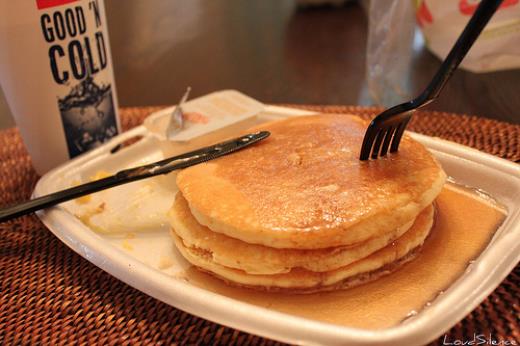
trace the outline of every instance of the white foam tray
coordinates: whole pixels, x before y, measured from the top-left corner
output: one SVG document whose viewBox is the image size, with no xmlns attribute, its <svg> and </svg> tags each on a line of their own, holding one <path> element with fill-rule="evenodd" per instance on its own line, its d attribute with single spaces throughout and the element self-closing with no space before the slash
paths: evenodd
<svg viewBox="0 0 520 346">
<path fill-rule="evenodd" d="M 520 165 L 447 141 L 412 133 L 411 135 L 430 149 L 441 163 L 448 175 L 460 183 L 482 189 L 494 197 L 508 209 L 507 218 L 489 245 L 468 271 L 426 309 L 405 323 L 384 330 L 362 330 L 310 320 L 270 310 L 225 297 L 192 285 L 174 274 L 187 268 L 187 263 L 173 250 L 166 226 L 136 234 L 132 241 L 132 252 L 123 247 L 121 238 L 95 233 L 75 217 L 67 206 L 54 207 L 38 213 L 43 222 L 59 239 L 76 252 L 97 266 L 133 287 L 159 300 L 200 317 L 251 333 L 295 344 L 352 345 L 419 345 L 434 340 L 467 315 L 496 288 L 520 260 Z M 145 127 L 138 127 L 115 138 L 110 142 L 87 154 L 58 167 L 41 178 L 34 192 L 35 197 L 69 186 L 74 179 L 88 177 L 99 169 L 113 171 L 145 162 L 157 160 L 164 157 L 155 137 L 149 136 Z M 309 114 L 305 111 L 271 106 L 267 106 L 260 116 L 269 119 L 280 117 Z M 114 154 L 109 153 L 115 145 L 135 135 L 144 135 L 144 139 L 130 147 Z M 163 199 L 162 206 L 168 206 L 173 199 L 172 187 L 160 192 Z M 118 195 L 127 196 L 139 186 L 137 182 L 120 188 Z M 169 256 L 173 264 L 167 268 L 161 265 L 161 256 Z"/>
</svg>

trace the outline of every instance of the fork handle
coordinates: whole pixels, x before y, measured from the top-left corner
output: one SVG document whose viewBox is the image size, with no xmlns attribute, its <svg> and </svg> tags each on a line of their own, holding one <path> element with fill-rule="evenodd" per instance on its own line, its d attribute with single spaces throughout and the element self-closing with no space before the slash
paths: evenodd
<svg viewBox="0 0 520 346">
<path fill-rule="evenodd" d="M 412 101 L 415 107 L 421 107 L 431 102 L 437 98 L 444 86 L 467 53 L 486 25 L 504 0 L 482 0 L 475 12 L 470 19 L 468 23 L 439 69 L 427 87 L 417 98 Z"/>
</svg>

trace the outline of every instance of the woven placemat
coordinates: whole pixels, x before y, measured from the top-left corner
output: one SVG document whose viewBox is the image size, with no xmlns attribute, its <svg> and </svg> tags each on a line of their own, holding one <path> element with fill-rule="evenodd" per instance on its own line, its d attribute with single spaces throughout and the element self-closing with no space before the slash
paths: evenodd
<svg viewBox="0 0 520 346">
<path fill-rule="evenodd" d="M 44 227 L 36 216 L 31 215 L 0 225 L 0 345 L 39 344 L 65 345 L 86 343 L 119 345 L 140 344 L 208 344 L 234 345 L 273 345 L 279 343 L 221 326 L 173 308 L 134 289 L 101 270 L 67 248 Z M 520 162 L 520 126 L 470 116 L 435 112 L 418 112 L 410 126 L 411 130 L 461 143 L 509 160 Z M 517 267 L 498 288 L 478 307 L 446 334 L 446 340 L 473 340 L 474 335 L 482 334 L 501 342 L 510 341 L 520 345 L 520 266 Z M 0 131 L 0 204 L 5 205 L 28 199 L 38 178 L 32 166 L 16 129 Z M 137 125 L 151 112 L 160 109 L 156 107 L 122 109 L 121 118 L 124 130 Z M 367 117 L 373 116 L 380 109 L 342 106 L 298 106 L 307 109 L 332 113 L 352 113 Z M 431 344 L 443 345 L 444 336 Z"/>
</svg>

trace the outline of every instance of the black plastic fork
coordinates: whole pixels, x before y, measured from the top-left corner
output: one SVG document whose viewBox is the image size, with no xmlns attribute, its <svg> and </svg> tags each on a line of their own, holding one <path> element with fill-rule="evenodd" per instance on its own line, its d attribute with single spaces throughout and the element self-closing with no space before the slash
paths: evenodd
<svg viewBox="0 0 520 346">
<path fill-rule="evenodd" d="M 444 86 L 467 53 L 490 19 L 499 7 L 503 0 L 482 0 L 478 7 L 449 53 L 427 87 L 419 96 L 412 100 L 387 109 L 374 118 L 368 127 L 365 134 L 360 154 L 360 160 L 376 159 L 380 156 L 384 156 L 389 152 L 396 152 L 398 148 L 405 129 L 409 122 L 414 112 L 418 109 L 434 101 L 439 95 Z"/>
</svg>

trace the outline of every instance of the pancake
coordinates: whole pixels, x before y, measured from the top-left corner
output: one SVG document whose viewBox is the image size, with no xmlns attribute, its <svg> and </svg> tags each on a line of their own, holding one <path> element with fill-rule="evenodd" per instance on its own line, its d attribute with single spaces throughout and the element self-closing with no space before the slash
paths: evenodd
<svg viewBox="0 0 520 346">
<path fill-rule="evenodd" d="M 177 184 L 197 222 L 213 231 L 247 243 L 282 249 L 319 249 L 352 245 L 385 235 L 414 220 L 420 212 L 430 204 L 440 192 L 446 177 L 439 165 L 426 148 L 405 134 L 398 152 L 377 160 L 360 162 L 358 156 L 367 123 L 359 118 L 347 115 L 318 115 L 290 118 L 262 125 L 247 131 L 268 130 L 272 135 L 260 143 L 231 155 L 185 169 L 177 175 Z"/>
<path fill-rule="evenodd" d="M 363 258 L 384 247 L 399 237 L 411 227 L 413 222 L 400 227 L 396 230 L 354 245 L 312 250 L 290 249 L 278 249 L 255 244 L 249 244 L 222 234 L 214 232 L 205 226 L 199 224 L 190 212 L 187 202 L 179 192 L 169 213 L 169 220 L 175 233 L 181 238 L 185 246 L 206 251 L 210 254 L 212 262 L 223 266 L 242 270 L 249 274 L 275 274 L 286 273 L 295 268 L 301 268 L 316 272 L 330 271 L 347 265 Z"/>
<path fill-rule="evenodd" d="M 179 236 L 173 234 L 177 247 L 181 253 L 188 261 L 199 269 L 212 274 L 234 285 L 242 286 L 271 291 L 287 291 L 303 293 L 350 287 L 366 282 L 390 273 L 404 263 L 414 258 L 432 228 L 434 213 L 434 206 L 429 206 L 419 214 L 412 227 L 394 242 L 364 258 L 348 265 L 331 271 L 323 272 L 315 272 L 298 268 L 286 273 L 270 275 L 257 275 L 249 274 L 244 271 L 223 266 L 214 262 L 211 255 L 208 251 L 199 248 L 187 246 Z"/>
</svg>

